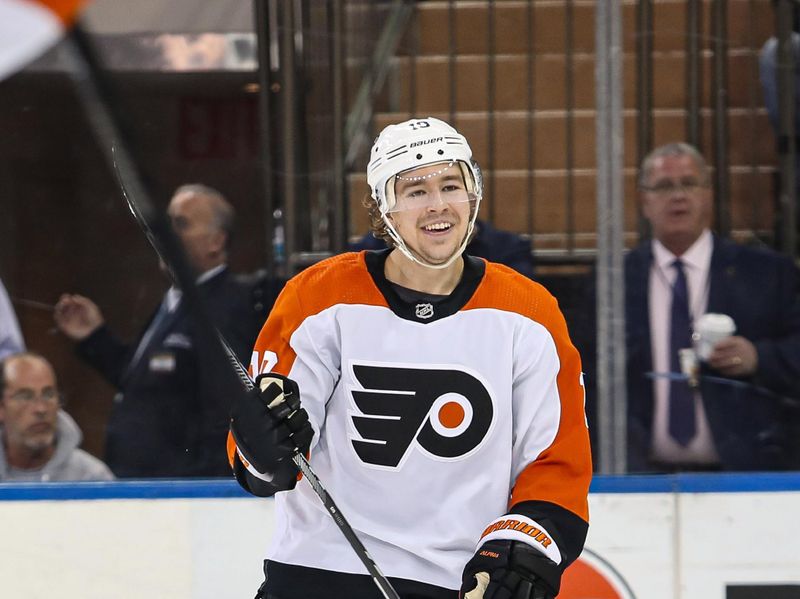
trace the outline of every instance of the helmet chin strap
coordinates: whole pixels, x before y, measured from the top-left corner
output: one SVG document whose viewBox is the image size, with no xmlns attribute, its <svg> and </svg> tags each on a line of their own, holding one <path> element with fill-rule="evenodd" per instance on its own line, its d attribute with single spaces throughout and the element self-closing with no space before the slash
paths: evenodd
<svg viewBox="0 0 800 599">
<path fill-rule="evenodd" d="M 477 216 L 477 206 L 474 214 L 471 218 L 465 235 L 460 245 L 448 259 L 444 263 L 438 264 L 432 264 L 419 257 L 410 249 L 394 227 L 390 219 L 384 214 L 383 219 L 387 227 L 388 232 L 397 247 L 407 258 L 415 263 L 428 268 L 439 270 L 447 268 L 458 258 L 462 255 L 472 234 Z"/>
</svg>

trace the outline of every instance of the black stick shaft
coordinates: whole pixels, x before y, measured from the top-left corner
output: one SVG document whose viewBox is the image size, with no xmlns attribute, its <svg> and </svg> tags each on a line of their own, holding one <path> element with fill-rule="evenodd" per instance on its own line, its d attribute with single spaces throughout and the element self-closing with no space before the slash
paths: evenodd
<svg viewBox="0 0 800 599">
<path fill-rule="evenodd" d="M 118 110 L 95 58 L 93 50 L 84 32 L 77 26 L 73 31 L 73 68 L 71 72 L 88 118 L 101 145 L 118 178 L 122 192 L 135 219 L 181 289 L 198 326 L 209 339 L 218 339 L 220 343 L 211 343 L 220 357 L 225 356 L 233 367 L 230 374 L 238 376 L 245 389 L 252 389 L 254 385 L 246 370 L 221 334 L 215 330 L 195 286 L 195 275 L 168 221 L 162 211 L 158 211 L 150 198 L 144 179 L 131 153 L 124 126 L 124 120 Z M 385 599 L 400 599 L 397 593 L 371 557 L 302 454 L 298 452 L 292 459 L 311 486 L 371 576 Z"/>
</svg>

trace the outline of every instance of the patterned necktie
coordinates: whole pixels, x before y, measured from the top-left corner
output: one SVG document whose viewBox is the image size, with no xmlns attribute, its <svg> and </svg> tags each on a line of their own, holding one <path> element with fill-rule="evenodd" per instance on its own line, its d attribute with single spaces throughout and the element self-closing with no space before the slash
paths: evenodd
<svg viewBox="0 0 800 599">
<path fill-rule="evenodd" d="M 679 357 L 679 349 L 691 348 L 691 331 L 687 283 L 683 263 L 678 259 L 673 262 L 677 274 L 672 290 L 671 318 L 670 329 L 670 370 L 673 374 L 682 372 Z M 671 380 L 669 390 L 669 422 L 668 429 L 671 436 L 682 446 L 686 446 L 696 434 L 694 395 L 686 380 Z"/>
</svg>

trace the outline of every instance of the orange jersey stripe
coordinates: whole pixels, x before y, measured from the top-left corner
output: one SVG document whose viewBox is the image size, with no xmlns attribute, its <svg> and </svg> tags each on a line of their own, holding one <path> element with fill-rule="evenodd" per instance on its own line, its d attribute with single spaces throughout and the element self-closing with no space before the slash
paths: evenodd
<svg viewBox="0 0 800 599">
<path fill-rule="evenodd" d="M 570 341 L 566 323 L 554 297 L 541 284 L 532 286 L 516 272 L 502 265 L 487 263 L 485 278 L 464 309 L 490 308 L 514 311 L 542 324 L 553 337 L 560 362 L 557 384 L 561 406 L 561 417 L 558 431 L 552 444 L 518 476 L 512 494 L 511 505 L 524 501 L 538 499 L 555 503 L 588 521 L 588 507 L 587 496 L 592 474 L 591 454 L 588 431 L 585 423 L 584 390 L 581 384 L 581 363 L 579 354 Z"/>
</svg>

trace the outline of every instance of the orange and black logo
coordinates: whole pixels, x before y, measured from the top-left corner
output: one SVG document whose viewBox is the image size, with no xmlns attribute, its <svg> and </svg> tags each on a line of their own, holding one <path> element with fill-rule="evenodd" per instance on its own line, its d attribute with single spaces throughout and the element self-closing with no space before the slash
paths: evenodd
<svg viewBox="0 0 800 599">
<path fill-rule="evenodd" d="M 353 374 L 360 387 L 351 389 L 352 398 L 358 412 L 353 414 L 352 421 L 359 438 L 353 438 L 352 443 L 356 453 L 364 463 L 376 466 L 395 468 L 400 467 L 413 445 L 437 459 L 460 459 L 477 449 L 486 437 L 492 423 L 494 411 L 492 399 L 484 383 L 472 374 L 458 369 L 428 369 L 366 364 L 352 364 Z"/>
</svg>

